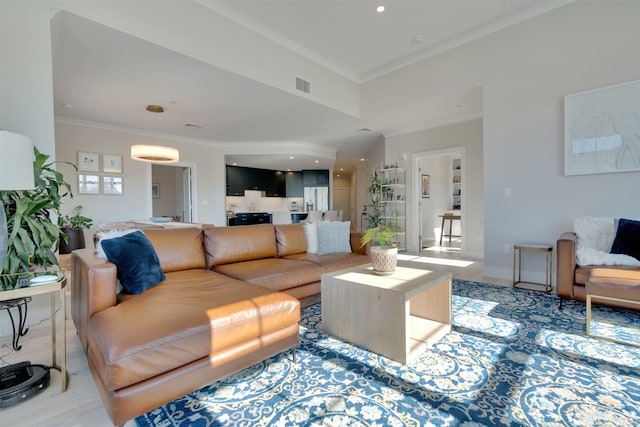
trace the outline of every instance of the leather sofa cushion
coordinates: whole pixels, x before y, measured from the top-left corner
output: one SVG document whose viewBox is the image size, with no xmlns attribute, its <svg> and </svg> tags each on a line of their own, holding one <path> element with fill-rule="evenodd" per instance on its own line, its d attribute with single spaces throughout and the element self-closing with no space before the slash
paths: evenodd
<svg viewBox="0 0 640 427">
<path fill-rule="evenodd" d="M 369 263 L 370 261 L 368 256 L 356 253 L 343 253 L 319 255 L 308 253 L 298 254 L 288 256 L 284 258 L 288 260 L 303 261 L 311 262 L 317 265 L 321 268 L 321 274 L 327 273 Z"/>
<path fill-rule="evenodd" d="M 206 268 L 206 262 L 203 245 L 202 229 L 195 227 L 165 229 L 159 228 L 150 228 L 142 230 L 153 246 L 158 256 L 162 268 L 165 273 L 169 272 L 201 268 Z"/>
<path fill-rule="evenodd" d="M 89 319 L 89 346 L 103 383 L 109 390 L 116 390 L 169 371 L 204 357 L 211 357 L 219 352 L 298 323 L 299 319 L 299 302 L 288 295 L 232 279 L 208 270 L 196 269 L 167 273 L 167 280 L 139 295 L 134 296 L 119 304 L 97 313 Z"/>
<path fill-rule="evenodd" d="M 306 253 L 307 249 L 307 240 L 303 223 L 296 224 L 276 225 L 275 227 L 277 247 L 277 252 L 279 257 L 283 257 L 295 254 Z"/>
<path fill-rule="evenodd" d="M 302 261 L 296 261 L 278 258 L 268 258 L 256 260 L 216 266 L 213 270 L 225 275 L 274 290 L 279 291 L 315 282 L 320 280 L 321 268 L 314 263 Z"/>
<path fill-rule="evenodd" d="M 277 256 L 277 250 L 274 225 L 268 224 L 261 224 L 259 225 L 254 225 L 230 227 L 218 227 L 208 228 L 204 230 L 204 243 L 208 268 L 221 265 L 246 261 L 275 257 Z"/>
</svg>

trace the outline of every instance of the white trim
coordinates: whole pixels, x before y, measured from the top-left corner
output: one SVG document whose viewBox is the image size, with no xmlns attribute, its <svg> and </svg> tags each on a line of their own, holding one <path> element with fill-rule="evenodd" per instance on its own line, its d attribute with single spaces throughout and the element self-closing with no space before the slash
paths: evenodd
<svg viewBox="0 0 640 427">
<path fill-rule="evenodd" d="M 449 120 L 438 122 L 421 125 L 413 128 L 406 128 L 401 131 L 384 133 L 384 137 L 392 137 L 426 130 L 465 122 L 474 120 L 479 119 L 483 117 L 483 113 L 474 114 Z"/>
</svg>

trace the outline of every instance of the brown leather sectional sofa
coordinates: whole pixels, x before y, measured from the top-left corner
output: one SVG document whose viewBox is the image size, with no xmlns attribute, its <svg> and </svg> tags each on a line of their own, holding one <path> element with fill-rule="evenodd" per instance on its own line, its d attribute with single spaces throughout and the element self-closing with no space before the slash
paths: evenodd
<svg viewBox="0 0 640 427">
<path fill-rule="evenodd" d="M 300 303 L 298 299 L 320 293 L 320 274 L 369 262 L 359 243 L 359 235 L 352 233 L 351 242 L 354 253 L 318 255 L 306 253 L 307 246 L 303 224 L 255 226 L 163 229 L 143 229 L 158 255 L 166 280 L 138 295 L 116 294 L 116 266 L 95 254 L 91 248 L 72 252 L 72 315 L 91 371 L 111 420 L 117 425 L 280 352 L 297 347 L 298 342 Z"/>
<path fill-rule="evenodd" d="M 580 266 L 577 264 L 576 251 L 577 235 L 573 232 L 565 232 L 557 239 L 557 294 L 562 298 L 586 301 L 586 289 L 585 285 L 590 276 L 592 270 L 601 268 L 612 269 L 620 269 L 640 271 L 640 267 L 635 266 L 610 266 L 598 265 Z M 622 307 L 637 309 L 637 305 L 608 301 L 597 301 L 597 302 L 610 305 L 614 305 Z"/>
</svg>

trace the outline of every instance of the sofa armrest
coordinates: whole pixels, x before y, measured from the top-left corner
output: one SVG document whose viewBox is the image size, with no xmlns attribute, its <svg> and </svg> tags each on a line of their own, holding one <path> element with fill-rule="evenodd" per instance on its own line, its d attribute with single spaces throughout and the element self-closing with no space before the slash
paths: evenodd
<svg viewBox="0 0 640 427">
<path fill-rule="evenodd" d="M 556 247 L 557 253 L 557 259 L 556 270 L 557 276 L 556 280 L 557 288 L 557 294 L 562 297 L 573 299 L 574 295 L 575 270 L 577 265 L 576 256 L 576 247 L 577 237 L 574 232 L 565 232 L 558 238 Z"/>
<path fill-rule="evenodd" d="M 367 247 L 365 246 L 363 247 L 361 243 L 361 238 L 363 234 L 364 233 L 356 232 L 351 232 L 350 235 L 350 241 L 352 252 L 355 253 L 366 255 L 367 253 Z"/>
<path fill-rule="evenodd" d="M 117 269 L 114 264 L 96 255 L 93 249 L 80 249 L 72 252 L 71 264 L 72 268 L 71 289 L 71 305 L 72 317 L 85 352 L 87 348 L 87 326 L 89 317 L 95 313 L 104 310 L 117 304 Z"/>
</svg>

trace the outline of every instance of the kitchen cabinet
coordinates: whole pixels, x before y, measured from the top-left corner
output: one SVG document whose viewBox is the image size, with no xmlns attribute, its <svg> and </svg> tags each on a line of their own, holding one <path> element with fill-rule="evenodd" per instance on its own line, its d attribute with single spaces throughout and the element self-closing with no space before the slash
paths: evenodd
<svg viewBox="0 0 640 427">
<path fill-rule="evenodd" d="M 286 173 L 286 180 L 285 178 L 286 187 L 285 191 L 286 197 L 303 197 L 304 195 L 303 177 L 303 173 L 299 171 L 295 172 L 294 171 L 290 171 Z"/>
<path fill-rule="evenodd" d="M 226 166 L 226 180 L 227 196 L 244 196 L 244 190 L 251 190 L 264 191 L 266 197 L 285 197 L 285 174 L 281 171 L 233 166 Z"/>
<path fill-rule="evenodd" d="M 303 183 L 305 187 L 322 186 L 329 186 L 329 170 L 302 170 L 303 178 Z"/>
<path fill-rule="evenodd" d="M 238 226 L 243 225 L 250 225 L 266 223 L 271 223 L 271 216 L 269 213 L 253 212 L 245 212 L 241 213 L 237 213 L 236 216 L 234 225 Z"/>
<path fill-rule="evenodd" d="M 242 168 L 231 166 L 226 166 L 226 192 L 227 196 L 244 196 L 244 191 L 246 187 L 245 183 L 246 175 Z"/>
</svg>

